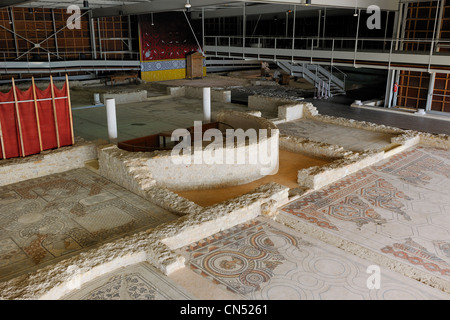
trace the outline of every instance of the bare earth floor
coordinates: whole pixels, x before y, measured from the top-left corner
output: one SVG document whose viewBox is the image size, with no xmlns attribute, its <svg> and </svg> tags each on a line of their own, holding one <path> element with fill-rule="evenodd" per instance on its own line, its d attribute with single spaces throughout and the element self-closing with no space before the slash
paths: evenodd
<svg viewBox="0 0 450 320">
<path fill-rule="evenodd" d="M 209 206 L 237 197 L 246 193 L 250 192 L 260 186 L 270 182 L 275 182 L 291 188 L 298 188 L 297 173 L 299 170 L 314 166 L 320 166 L 330 163 L 325 159 L 320 159 L 284 150 L 280 150 L 279 155 L 279 169 L 276 174 L 267 176 L 253 182 L 237 186 L 222 188 L 218 188 L 203 190 L 181 191 L 174 191 L 179 195 L 192 201 L 202 206 Z"/>
</svg>

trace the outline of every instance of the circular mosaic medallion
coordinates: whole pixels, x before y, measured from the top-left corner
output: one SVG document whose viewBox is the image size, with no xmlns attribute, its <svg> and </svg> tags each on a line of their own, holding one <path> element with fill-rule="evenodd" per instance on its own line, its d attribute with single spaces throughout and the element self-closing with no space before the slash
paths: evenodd
<svg viewBox="0 0 450 320">
<path fill-rule="evenodd" d="M 242 273 L 249 267 L 248 261 L 244 256 L 237 252 L 225 251 L 220 251 L 206 257 L 203 263 L 204 267 L 210 272 L 216 275 L 224 277 L 235 277 Z"/>
</svg>

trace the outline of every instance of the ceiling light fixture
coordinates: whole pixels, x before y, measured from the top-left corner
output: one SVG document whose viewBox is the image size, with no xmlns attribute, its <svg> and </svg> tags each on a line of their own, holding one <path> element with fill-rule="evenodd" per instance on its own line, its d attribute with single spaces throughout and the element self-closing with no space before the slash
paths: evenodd
<svg viewBox="0 0 450 320">
<path fill-rule="evenodd" d="M 185 5 L 186 12 L 190 12 L 191 10 L 191 5 L 189 1 L 190 0 L 187 0 L 187 3 Z"/>
<path fill-rule="evenodd" d="M 306 0 L 305 2 L 305 6 L 309 6 L 311 4 L 311 0 Z"/>
<path fill-rule="evenodd" d="M 359 16 L 358 15 L 357 10 L 357 0 L 355 0 L 355 11 L 353 15 L 355 17 Z"/>
</svg>

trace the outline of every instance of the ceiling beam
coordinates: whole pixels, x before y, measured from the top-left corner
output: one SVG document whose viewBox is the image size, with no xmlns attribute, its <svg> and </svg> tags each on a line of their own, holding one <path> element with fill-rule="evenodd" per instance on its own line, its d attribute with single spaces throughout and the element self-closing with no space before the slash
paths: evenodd
<svg viewBox="0 0 450 320">
<path fill-rule="evenodd" d="M 295 5 L 279 4 L 278 5 L 272 4 L 257 4 L 259 5 L 246 6 L 246 15 L 260 15 L 269 14 L 284 13 L 289 10 L 293 10 Z M 232 8 L 228 9 L 224 9 L 207 11 L 205 9 L 205 18 L 213 18 L 234 17 L 242 15 L 243 9 L 241 8 Z M 317 10 L 317 7 L 307 6 L 298 6 L 297 9 L 302 11 L 311 10 Z M 197 19 L 201 18 L 201 12 L 197 11 L 192 13 L 192 19 Z"/>
<path fill-rule="evenodd" d="M 92 17 L 118 16 L 120 11 L 124 15 L 131 15 L 144 14 L 154 12 L 159 12 L 178 11 L 186 9 L 184 6 L 187 1 L 185 0 L 154 0 L 152 1 L 128 5 L 111 7 L 94 9 L 92 11 Z M 189 0 L 190 4 L 192 5 L 192 9 L 210 6 L 225 5 L 235 2 L 243 2 L 243 0 L 237 0 L 233 1 L 227 0 Z"/>
<path fill-rule="evenodd" d="M 163 12 L 184 10 L 184 4 L 188 1 L 184 0 L 150 0 L 146 2 L 132 4 L 101 8 L 97 8 L 92 10 L 93 17 L 144 14 L 154 12 Z M 286 7 L 296 5 L 306 10 L 306 0 L 218 0 L 189 0 L 192 7 L 192 12 L 201 8 L 209 9 L 207 7 L 221 6 L 214 11 L 233 10 L 233 5 L 241 3 L 251 3 L 268 4 L 273 5 L 273 8 L 280 6 Z M 310 7 L 355 8 L 356 4 L 359 9 L 365 9 L 371 5 L 378 5 L 382 10 L 393 11 L 398 10 L 398 6 L 399 0 L 312 0 Z M 231 4 L 231 10 L 225 7 Z M 249 9 L 254 6 L 248 6 Z"/>
<path fill-rule="evenodd" d="M 0 8 L 11 7 L 21 5 L 28 3 L 33 2 L 32 0 L 2 0 L 0 3 Z"/>
</svg>

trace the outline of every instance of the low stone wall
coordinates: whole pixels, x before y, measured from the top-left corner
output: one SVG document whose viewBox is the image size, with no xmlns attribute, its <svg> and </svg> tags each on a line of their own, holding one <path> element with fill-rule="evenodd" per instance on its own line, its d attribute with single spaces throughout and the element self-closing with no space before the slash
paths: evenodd
<svg viewBox="0 0 450 320">
<path fill-rule="evenodd" d="M 157 186 L 157 182 L 153 177 L 148 167 L 147 162 L 154 157 L 159 157 L 152 153 L 139 153 L 124 151 L 113 145 L 100 146 L 98 152 L 99 170 L 99 174 L 134 193 L 140 195 L 153 203 L 181 216 L 187 214 L 200 212 L 203 208 L 188 200 L 163 187 Z"/>
<path fill-rule="evenodd" d="M 256 140 L 246 144 L 235 144 L 234 135 L 227 141 L 213 141 L 206 147 L 184 153 L 178 150 L 176 154 L 169 151 L 142 153 L 127 152 L 114 146 L 103 148 L 99 151 L 100 174 L 136 193 L 143 187 L 135 184 L 143 181 L 150 186 L 180 191 L 223 187 L 244 184 L 258 179 L 273 172 L 278 169 L 279 140 L 279 131 L 269 120 L 249 114 L 236 111 L 218 112 L 217 120 L 229 124 L 235 129 L 241 129 L 242 134 L 246 134 L 248 129 L 254 129 Z M 260 130 L 267 130 L 268 136 L 261 135 Z M 259 156 L 265 153 L 264 159 Z M 131 171 L 135 177 L 129 176 Z M 221 170 L 217 169 L 219 164 Z"/>
<path fill-rule="evenodd" d="M 185 86 L 183 87 L 166 87 L 167 94 L 173 97 L 183 97 L 197 99 L 203 99 L 203 87 L 193 87 Z M 217 88 L 211 88 L 211 101 L 226 103 L 231 103 L 231 91 Z"/>
<path fill-rule="evenodd" d="M 303 107 L 304 106 L 295 104 L 296 105 L 283 105 L 278 107 L 278 118 L 283 120 L 286 121 L 291 121 L 303 118 Z"/>
<path fill-rule="evenodd" d="M 285 105 L 291 105 L 296 102 L 295 101 L 287 99 L 272 97 L 261 95 L 253 95 L 248 97 L 248 108 L 251 109 L 269 112 L 278 112 L 278 107 Z"/>
<path fill-rule="evenodd" d="M 210 93 L 211 91 L 211 101 L 221 102 L 226 103 L 230 103 L 231 101 L 231 91 L 227 90 L 219 89 L 215 88 L 211 88 Z M 185 86 L 185 98 L 203 99 L 203 88 L 199 87 L 191 87 L 187 86 L 186 88 Z"/>
<path fill-rule="evenodd" d="M 378 162 L 384 159 L 384 152 L 376 152 L 372 153 L 357 154 L 333 161 L 331 164 L 323 166 L 317 166 L 299 170 L 297 177 L 299 185 L 308 188 L 315 190 L 319 189 L 338 180 Z"/>
<path fill-rule="evenodd" d="M 132 91 L 114 92 L 109 92 L 101 94 L 101 101 L 105 104 L 107 99 L 115 99 L 115 103 L 118 104 L 124 104 L 129 103 L 146 101 L 147 99 L 147 90 L 140 90 L 136 91 Z"/>
<path fill-rule="evenodd" d="M 317 190 L 346 176 L 378 162 L 420 143 L 425 145 L 449 149 L 450 147 L 450 137 L 446 135 L 436 135 L 381 125 L 368 122 L 336 117 L 320 115 L 315 107 L 310 103 L 299 103 L 278 107 L 282 110 L 294 109 L 293 114 L 298 115 L 302 114 L 302 118 L 311 119 L 327 123 L 360 129 L 392 134 L 391 145 L 381 150 L 376 150 L 372 152 L 368 152 L 356 153 L 345 149 L 339 146 L 316 142 L 296 137 L 281 135 L 280 140 L 280 148 L 295 152 L 303 153 L 311 156 L 322 157 L 327 157 L 335 160 L 331 163 L 323 166 L 317 166 L 304 169 L 298 172 L 298 180 L 299 186 L 308 189 Z"/>
<path fill-rule="evenodd" d="M 309 156 L 316 157 L 321 157 L 331 159 L 340 159 L 353 154 L 353 151 L 345 150 L 343 147 L 335 145 L 313 141 L 306 139 L 298 137 L 285 135 L 280 135 L 279 145 L 281 149 L 297 153 L 301 153 Z"/>
<path fill-rule="evenodd" d="M 2 186 L 48 175 L 62 172 L 83 167 L 85 166 L 85 162 L 97 159 L 97 142 L 87 142 L 81 139 L 77 139 L 74 145 L 57 149 L 44 151 L 42 153 L 23 158 L 17 158 L 4 160 L 0 160 L 0 186 Z"/>
<path fill-rule="evenodd" d="M 420 143 L 423 144 L 437 148 L 450 149 L 450 137 L 449 135 L 441 134 L 436 134 L 422 133 L 423 132 L 419 133 Z"/>
</svg>

